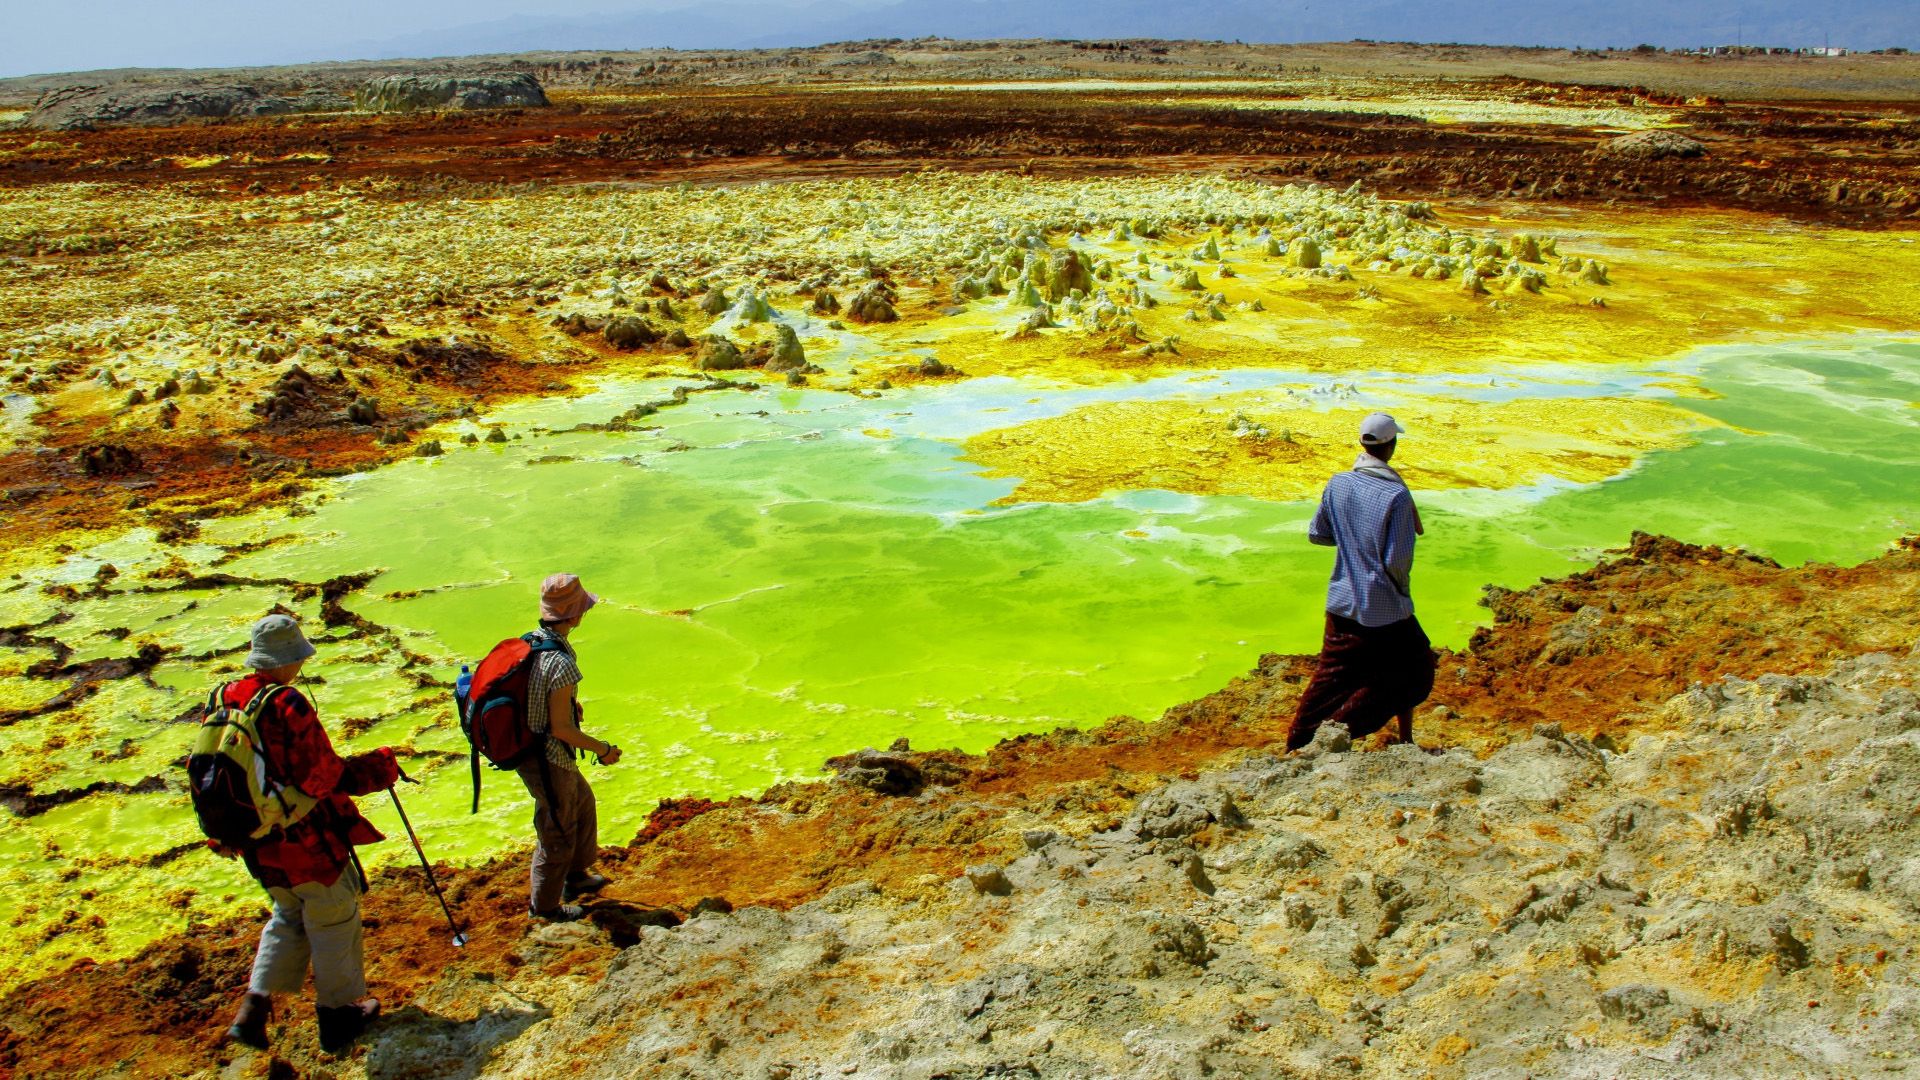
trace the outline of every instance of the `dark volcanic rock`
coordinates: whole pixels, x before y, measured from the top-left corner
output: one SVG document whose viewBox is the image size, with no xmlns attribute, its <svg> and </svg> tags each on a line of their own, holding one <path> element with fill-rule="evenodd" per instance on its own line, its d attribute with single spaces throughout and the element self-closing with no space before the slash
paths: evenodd
<svg viewBox="0 0 1920 1080">
<path fill-rule="evenodd" d="M 139 470 L 142 464 L 134 451 L 118 444 L 101 444 L 85 447 L 76 458 L 83 473 L 88 476 L 119 475 Z"/>
<path fill-rule="evenodd" d="M 609 321 L 602 332 L 604 340 L 613 347 L 629 350 L 660 340 L 658 332 L 643 319 L 636 316 L 622 316 Z"/>
<path fill-rule="evenodd" d="M 1697 140 L 1667 130 L 1645 130 L 1611 139 L 1601 145 L 1600 152 L 1604 156 L 1648 161 L 1669 158 L 1694 158 L 1704 156 L 1707 148 Z"/>
<path fill-rule="evenodd" d="M 359 107 L 378 112 L 399 112 L 436 109 L 467 109 L 541 107 L 550 104 L 539 82 L 527 73 L 497 73 L 467 77 L 395 75 L 372 79 L 364 85 L 356 97 Z"/>
<path fill-rule="evenodd" d="M 841 780 L 882 794 L 897 795 L 915 795 L 928 785 L 945 786 L 959 782 L 965 776 L 965 771 L 942 755 L 913 753 L 905 749 L 903 740 L 884 753 L 868 747 L 856 753 L 830 758 L 826 763 Z"/>
</svg>

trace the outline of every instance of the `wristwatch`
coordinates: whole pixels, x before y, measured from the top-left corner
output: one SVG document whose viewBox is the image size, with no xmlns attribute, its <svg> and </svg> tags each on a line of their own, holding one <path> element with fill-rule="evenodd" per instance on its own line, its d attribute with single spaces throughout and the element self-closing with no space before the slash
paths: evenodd
<svg viewBox="0 0 1920 1080">
<path fill-rule="evenodd" d="M 596 754 L 596 762 L 602 765 L 606 764 L 605 757 L 619 748 L 608 740 L 605 744 L 606 749 Z"/>
</svg>

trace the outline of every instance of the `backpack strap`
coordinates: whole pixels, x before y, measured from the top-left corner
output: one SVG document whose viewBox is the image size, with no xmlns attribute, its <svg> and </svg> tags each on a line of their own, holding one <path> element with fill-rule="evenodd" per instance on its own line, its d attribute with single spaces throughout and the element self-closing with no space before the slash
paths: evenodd
<svg viewBox="0 0 1920 1080">
<path fill-rule="evenodd" d="M 571 657 L 572 653 L 568 645 L 561 639 L 550 634 L 543 630 L 535 630 L 522 635 L 522 640 L 528 643 L 530 650 L 528 662 L 536 665 L 540 655 L 549 652 L 560 652 Z M 541 733 L 548 744 L 556 741 L 551 733 L 552 729 L 552 717 L 548 716 L 548 729 Z M 568 745 L 567 750 L 570 758 L 576 756 L 572 747 Z M 550 799 L 552 790 L 551 781 L 546 781 Z M 545 776 L 545 758 L 543 753 L 543 779 Z M 578 704 L 576 699 L 575 706 L 577 714 Z"/>
<path fill-rule="evenodd" d="M 285 684 L 271 683 L 258 690 L 245 707 L 245 711 L 254 721 L 254 733 L 259 736 L 258 718 L 277 691 L 293 689 Z M 254 749 L 270 775 L 280 772 L 267 752 L 264 736 L 261 736 Z M 307 799 L 317 801 L 289 777 L 282 775 L 279 782 L 280 788 L 291 788 Z M 286 807 L 285 795 L 276 795 Z"/>
<path fill-rule="evenodd" d="M 521 639 L 529 645 L 530 652 L 535 654 L 550 651 L 569 651 L 565 643 L 560 639 L 540 630 L 535 630 L 522 635 Z"/>
<path fill-rule="evenodd" d="M 226 702 L 226 693 L 235 683 L 230 682 L 218 685 L 210 692 L 201 723 L 205 725 L 214 715 L 233 708 Z M 249 718 L 255 718 L 267 695 L 273 690 L 281 688 L 277 683 L 261 689 L 241 710 Z M 232 721 L 222 721 L 218 726 L 232 727 L 246 735 L 246 728 Z M 254 751 L 264 758 L 264 749 L 250 738 Z M 257 736 L 257 722 L 254 730 Z"/>
<path fill-rule="evenodd" d="M 288 686 L 280 683 L 269 683 L 258 690 L 245 707 L 246 712 L 257 713 L 272 693 L 279 690 L 292 689 Z"/>
<path fill-rule="evenodd" d="M 547 652 L 559 651 L 571 655 L 571 651 L 564 641 L 542 630 L 529 632 L 521 637 L 530 647 L 529 663 L 537 663 L 540 655 Z M 552 734 L 552 717 L 548 716 L 548 729 L 541 733 L 544 740 L 538 759 L 541 782 L 547 797 L 549 808 L 558 806 L 551 774 L 551 764 L 546 751 L 556 741 Z M 568 753 L 572 756 L 572 748 L 568 747 Z"/>
</svg>

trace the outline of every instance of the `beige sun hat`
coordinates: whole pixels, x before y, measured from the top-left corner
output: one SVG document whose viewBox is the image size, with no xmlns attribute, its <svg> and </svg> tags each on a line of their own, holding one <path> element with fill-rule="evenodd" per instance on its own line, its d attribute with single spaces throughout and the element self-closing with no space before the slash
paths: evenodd
<svg viewBox="0 0 1920 1080">
<path fill-rule="evenodd" d="M 598 602 L 600 598 L 586 590 L 577 575 L 569 573 L 557 573 L 546 578 L 541 587 L 540 617 L 543 621 L 562 622 L 573 619 L 583 614 Z"/>
</svg>

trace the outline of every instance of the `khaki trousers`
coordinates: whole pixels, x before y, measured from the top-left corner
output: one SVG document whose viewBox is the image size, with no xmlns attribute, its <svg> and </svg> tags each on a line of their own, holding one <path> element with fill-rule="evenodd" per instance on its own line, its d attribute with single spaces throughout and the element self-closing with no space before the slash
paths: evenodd
<svg viewBox="0 0 1920 1080">
<path fill-rule="evenodd" d="M 367 997 L 359 900 L 363 890 L 354 866 L 348 864 L 331 887 L 313 881 L 289 888 L 267 888 L 274 914 L 263 929 L 251 975 L 250 991 L 259 995 L 299 993 L 311 964 L 318 1007 L 335 1009 Z"/>
<path fill-rule="evenodd" d="M 531 865 L 530 904 L 535 913 L 549 911 L 562 903 L 565 883 L 583 878 L 598 858 L 597 809 L 594 795 L 583 774 L 549 763 L 545 771 L 552 784 L 551 798 L 541 775 L 541 763 L 537 761 L 520 766 L 517 772 L 533 798 L 536 846 Z"/>
</svg>

